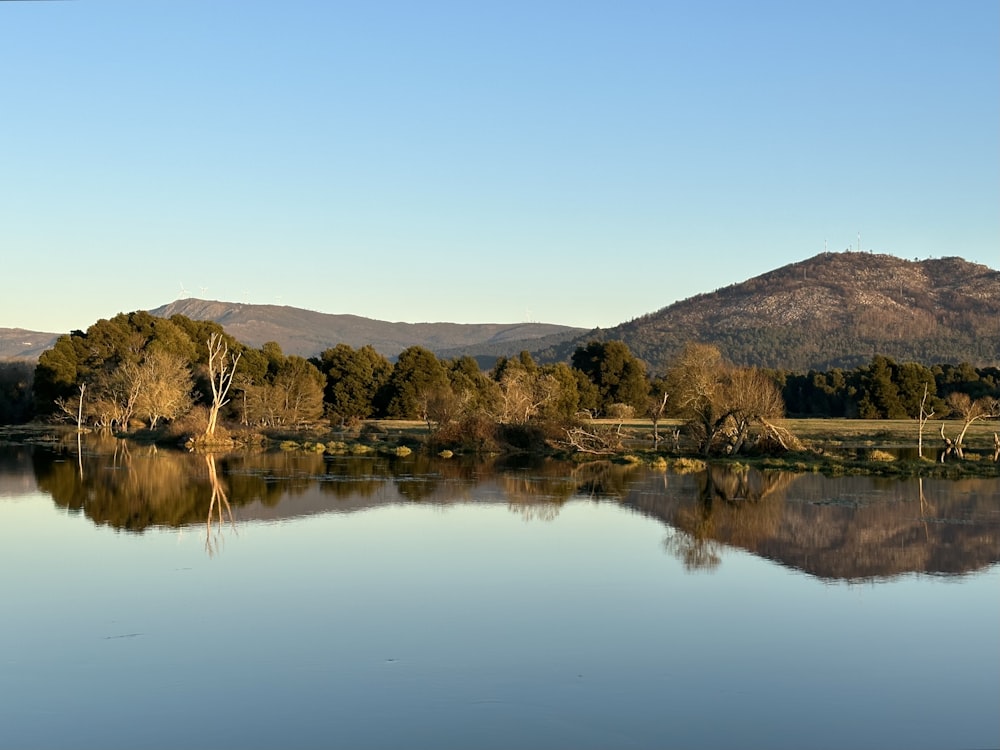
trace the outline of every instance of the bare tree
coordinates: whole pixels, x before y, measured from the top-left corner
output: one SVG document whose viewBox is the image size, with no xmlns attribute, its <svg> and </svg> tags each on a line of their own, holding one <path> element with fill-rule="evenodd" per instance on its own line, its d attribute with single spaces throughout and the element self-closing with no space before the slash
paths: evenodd
<svg viewBox="0 0 1000 750">
<path fill-rule="evenodd" d="M 562 429 L 567 438 L 561 442 L 563 446 L 577 452 L 596 455 L 612 455 L 618 452 L 622 446 L 622 425 L 618 423 L 616 427 L 610 425 L 594 426 L 587 428 L 579 426 Z"/>
<path fill-rule="evenodd" d="M 726 368 L 719 349 L 711 345 L 688 343 L 667 373 L 668 389 L 672 397 L 673 409 L 684 419 L 701 452 L 707 456 L 716 437 L 723 427 L 729 415 L 723 407 L 723 377 Z"/>
<path fill-rule="evenodd" d="M 926 423 L 934 414 L 934 410 L 927 411 L 926 405 L 929 394 L 929 386 L 925 382 L 923 395 L 920 403 L 919 416 L 918 445 L 918 458 L 923 459 L 922 445 L 923 443 L 923 433 Z"/>
<path fill-rule="evenodd" d="M 764 425 L 783 446 L 787 448 L 781 436 L 777 434 L 770 421 L 784 416 L 784 403 L 780 391 L 771 378 L 756 368 L 740 368 L 730 372 L 726 381 L 725 397 L 727 410 L 734 426 L 734 430 L 731 440 L 731 453 L 736 454 L 740 452 L 754 424 Z"/>
<path fill-rule="evenodd" d="M 462 411 L 463 403 L 463 398 L 457 394 L 449 384 L 435 383 L 426 388 L 419 391 L 417 395 L 417 403 L 422 418 L 426 423 L 428 432 L 432 432 L 434 423 L 439 427 L 455 420 Z"/>
<path fill-rule="evenodd" d="M 703 344 L 688 344 L 666 375 L 673 408 L 684 420 L 699 449 L 706 456 L 714 449 L 724 448 L 733 453 L 741 451 L 754 425 L 759 425 L 761 430 L 785 449 L 790 449 L 797 442 L 792 435 L 770 422 L 784 415 L 784 403 L 777 385 L 763 372 L 754 368 L 733 368 L 727 365 L 716 347 Z"/>
<path fill-rule="evenodd" d="M 227 395 L 233 380 L 237 364 L 240 358 L 240 353 L 230 353 L 227 344 L 222 336 L 217 333 L 212 333 L 207 340 L 208 356 L 208 371 L 212 394 L 212 402 L 209 408 L 209 415 L 205 433 L 207 437 L 213 436 L 216 429 L 219 412 L 224 405 L 228 403 Z"/>
<path fill-rule="evenodd" d="M 92 397 L 85 407 L 99 427 L 122 430 L 127 430 L 135 411 L 137 402 L 143 386 L 143 373 L 137 362 L 127 360 L 115 369 L 101 371 L 93 384 Z"/>
<path fill-rule="evenodd" d="M 85 382 L 81 382 L 78 387 L 78 397 L 75 404 L 68 399 L 56 398 L 55 403 L 58 409 L 68 416 L 75 419 L 78 433 L 82 430 L 84 411 L 84 396 L 87 385 Z"/>
<path fill-rule="evenodd" d="M 949 406 L 963 421 L 963 426 L 958 436 L 953 441 L 945 436 L 943 424 L 941 428 L 941 436 L 945 443 L 945 447 L 939 455 L 939 460 L 943 462 L 949 457 L 964 458 L 964 449 L 963 442 L 967 431 L 971 424 L 979 420 L 1000 417 L 1000 400 L 988 397 L 982 397 L 973 401 L 966 393 L 954 392 L 947 397 L 946 401 Z"/>
<path fill-rule="evenodd" d="M 147 353 L 140 365 L 142 387 L 137 400 L 136 411 L 140 417 L 144 416 L 148 419 L 150 428 L 154 428 L 160 419 L 172 420 L 182 415 L 190 408 L 191 400 L 192 379 L 186 359 L 179 355 L 160 349 L 155 349 Z"/>
<path fill-rule="evenodd" d="M 651 420 L 653 428 L 653 440 L 654 450 L 659 447 L 660 437 L 658 427 L 660 421 L 666 412 L 666 408 L 669 397 L 669 393 L 664 389 L 660 395 L 655 392 L 650 394 L 647 403 L 647 415 Z"/>
<path fill-rule="evenodd" d="M 499 381 L 499 395 L 496 418 L 501 424 L 524 424 L 539 413 L 542 407 L 558 392 L 559 384 L 555 378 L 539 372 L 530 372 L 525 368 L 515 365 L 505 369 Z"/>
</svg>

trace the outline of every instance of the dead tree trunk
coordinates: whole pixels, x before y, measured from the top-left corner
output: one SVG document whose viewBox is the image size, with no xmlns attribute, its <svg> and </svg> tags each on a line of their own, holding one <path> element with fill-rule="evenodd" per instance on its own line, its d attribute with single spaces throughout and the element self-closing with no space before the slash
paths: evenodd
<svg viewBox="0 0 1000 750">
<path fill-rule="evenodd" d="M 214 436 L 220 409 L 228 402 L 227 396 L 235 373 L 236 366 L 240 358 L 240 354 L 229 355 L 228 346 L 221 335 L 213 332 L 207 341 L 208 353 L 208 371 L 212 392 L 212 402 L 209 408 L 209 416 L 205 436 Z"/>
<path fill-rule="evenodd" d="M 925 383 L 924 393 L 920 405 L 918 439 L 918 458 L 923 459 L 923 432 L 927 421 L 934 416 L 934 411 L 926 412 L 926 403 L 928 396 L 928 384 Z"/>
<path fill-rule="evenodd" d="M 658 448 L 660 437 L 658 429 L 658 424 L 664 413 L 669 396 L 669 393 L 664 393 L 660 402 L 651 401 L 650 406 L 649 415 L 651 419 L 653 428 L 653 436 L 654 450 Z"/>
<path fill-rule="evenodd" d="M 942 423 L 940 430 L 941 437 L 944 442 L 944 446 L 939 452 L 938 457 L 938 461 L 943 463 L 952 458 L 961 460 L 963 457 L 962 447 L 960 441 L 953 441 L 945 435 L 944 426 Z"/>
</svg>

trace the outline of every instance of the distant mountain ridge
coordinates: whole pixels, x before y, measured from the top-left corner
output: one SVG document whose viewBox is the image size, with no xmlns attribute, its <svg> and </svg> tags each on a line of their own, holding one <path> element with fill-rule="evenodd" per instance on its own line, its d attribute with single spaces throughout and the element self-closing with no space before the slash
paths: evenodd
<svg viewBox="0 0 1000 750">
<path fill-rule="evenodd" d="M 541 361 L 568 360 L 575 348 L 592 340 L 622 340 L 656 372 L 662 371 L 685 343 L 691 341 L 715 344 L 733 363 L 802 371 L 854 367 L 869 362 L 875 354 L 927 364 L 967 361 L 978 366 L 1000 365 L 1000 271 L 953 257 L 912 262 L 888 255 L 859 252 L 824 253 L 707 294 L 697 295 L 608 330 L 595 329 L 583 335 L 533 352 Z"/>
<path fill-rule="evenodd" d="M 257 348 L 270 341 L 278 342 L 284 353 L 308 357 L 317 355 L 326 349 L 341 343 L 357 348 L 368 344 L 387 357 L 394 357 L 410 346 L 422 346 L 440 355 L 444 352 L 474 345 L 503 347 L 511 342 L 531 342 L 550 336 L 568 338 L 582 333 L 585 329 L 546 323 L 480 324 L 390 322 L 344 314 L 329 314 L 287 306 L 242 304 L 186 298 L 178 300 L 150 311 L 154 315 L 167 318 L 178 313 L 194 320 L 211 320 L 221 324 L 226 331 L 244 344 Z"/>
<path fill-rule="evenodd" d="M 394 323 L 349 315 L 334 315 L 285 306 L 241 304 L 185 298 L 149 311 L 158 316 L 184 315 L 195 320 L 215 320 L 237 339 L 254 348 L 275 340 L 285 353 L 311 357 L 340 342 L 356 348 L 368 344 L 389 358 L 410 346 L 421 345 L 444 359 L 468 353 L 488 368 L 497 356 L 511 356 L 527 349 L 541 362 L 568 361 L 576 348 L 594 340 L 622 340 L 657 373 L 662 371 L 685 343 L 693 341 L 715 344 L 733 363 L 800 371 L 851 368 L 868 363 L 875 354 L 926 364 L 968 362 L 977 366 L 1000 366 L 1000 271 L 956 257 L 911 261 L 884 254 L 847 252 L 821 254 L 709 293 L 697 295 L 609 329 L 585 329 L 541 323 L 498 324 Z M 35 359 L 55 342 L 58 334 L 0 328 L 0 359 Z"/>
<path fill-rule="evenodd" d="M 0 328 L 0 361 L 9 360 L 36 360 L 41 353 L 53 346 L 59 334 L 35 331 L 17 328 Z"/>
</svg>

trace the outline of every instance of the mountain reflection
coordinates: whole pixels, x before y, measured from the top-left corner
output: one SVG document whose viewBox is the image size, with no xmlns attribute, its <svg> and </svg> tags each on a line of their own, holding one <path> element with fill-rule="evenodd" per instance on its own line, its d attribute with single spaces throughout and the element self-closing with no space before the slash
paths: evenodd
<svg viewBox="0 0 1000 750">
<path fill-rule="evenodd" d="M 690 569 L 711 569 L 718 565 L 722 546 L 735 547 L 824 579 L 863 580 L 891 577 L 906 573 L 961 574 L 983 569 L 1000 561 L 1000 519 L 997 506 L 998 488 L 995 479 L 942 480 L 903 480 L 866 477 L 831 477 L 713 466 L 694 476 L 667 476 L 633 487 L 626 503 L 645 514 L 662 520 L 674 530 L 664 545 Z"/>
<path fill-rule="evenodd" d="M 0 472 L 5 480 L 30 470 L 39 489 L 49 494 L 56 505 L 114 529 L 140 533 L 149 528 L 204 525 L 207 550 L 213 555 L 225 529 L 239 522 L 271 521 L 320 513 L 352 513 L 404 502 L 444 506 L 459 503 L 503 504 L 526 521 L 553 521 L 569 501 L 613 502 L 665 523 L 670 529 L 664 546 L 690 570 L 711 570 L 722 563 L 724 548 L 737 548 L 824 579 L 867 580 L 909 573 L 960 574 L 982 569 L 1000 560 L 1000 519 L 997 480 L 902 480 L 865 477 L 828 477 L 716 465 L 694 474 L 671 474 L 604 461 L 579 464 L 542 460 L 488 462 L 430 457 L 329 456 L 291 452 L 205 456 L 132 445 L 116 440 L 96 441 L 88 437 L 78 452 L 75 442 L 58 450 L 0 447 Z"/>
</svg>

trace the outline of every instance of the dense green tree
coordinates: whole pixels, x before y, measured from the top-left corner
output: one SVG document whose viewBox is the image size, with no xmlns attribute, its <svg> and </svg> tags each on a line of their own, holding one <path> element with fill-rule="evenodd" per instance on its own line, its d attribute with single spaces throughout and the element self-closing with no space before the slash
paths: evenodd
<svg viewBox="0 0 1000 750">
<path fill-rule="evenodd" d="M 31 363 L 23 361 L 0 362 L 0 424 L 19 424 L 29 421 L 34 413 L 33 383 L 34 369 Z"/>
<path fill-rule="evenodd" d="M 42 413 L 52 413 L 57 400 L 77 398 L 79 386 L 85 384 L 93 385 L 92 396 L 97 399 L 103 389 L 105 397 L 113 392 L 121 393 L 121 383 L 116 383 L 115 372 L 121 367 L 136 367 L 151 351 L 167 352 L 196 365 L 197 387 L 202 394 L 210 392 L 204 365 L 207 355 L 205 343 L 212 333 L 222 336 L 235 352 L 244 348 L 223 332 L 218 323 L 192 320 L 178 314 L 169 319 L 158 318 L 143 311 L 121 313 L 108 320 L 99 320 L 85 331 L 75 331 L 58 339 L 52 348 L 41 354 L 35 372 L 34 389 L 37 406 Z"/>
<path fill-rule="evenodd" d="M 224 330 L 223 327 L 215 321 L 201 320 L 193 320 L 182 315 L 172 315 L 169 320 L 181 331 L 185 334 L 194 350 L 191 356 L 191 362 L 195 365 L 206 366 L 208 357 L 208 350 L 206 343 L 212 335 L 218 336 L 230 352 L 241 352 L 246 348 Z"/>
<path fill-rule="evenodd" d="M 387 384 L 392 373 L 392 364 L 368 344 L 356 350 L 346 344 L 339 344 L 326 350 L 313 362 L 325 376 L 324 398 L 329 417 L 341 423 L 373 416 L 376 412 L 376 398 L 382 388 Z"/>
<path fill-rule="evenodd" d="M 476 360 L 469 356 L 462 356 L 448 363 L 446 367 L 451 390 L 458 402 L 457 409 L 460 416 L 491 413 L 494 409 L 498 398 L 497 384 L 482 372 Z"/>
<path fill-rule="evenodd" d="M 323 400 L 323 390 L 325 378 L 319 370 L 307 360 L 299 356 L 290 355 L 281 364 L 270 385 L 278 397 L 280 406 L 280 424 L 301 427 L 316 423 L 322 416 L 324 407 Z"/>
<path fill-rule="evenodd" d="M 491 374 L 491 380 L 497 384 L 497 396 L 492 413 L 500 424 L 522 424 L 535 419 L 559 422 L 573 419 L 581 408 L 580 383 L 585 382 L 593 399 L 597 400 L 597 389 L 581 372 L 561 363 L 539 366 L 528 352 L 522 352 L 517 358 L 498 358 Z"/>
<path fill-rule="evenodd" d="M 902 419 L 908 416 L 900 399 L 896 376 L 898 367 L 894 361 L 884 356 L 875 356 L 868 368 L 860 375 L 863 392 L 858 404 L 859 416 L 868 419 Z"/>
<path fill-rule="evenodd" d="M 412 346 L 403 351 L 397 359 L 386 387 L 387 402 L 386 413 L 390 418 L 407 419 L 426 419 L 427 398 L 436 390 L 451 387 L 445 367 L 432 352 L 420 346 Z"/>
<path fill-rule="evenodd" d="M 586 413 L 592 416 L 596 416 L 600 413 L 601 407 L 601 396 L 597 385 L 581 370 L 572 367 L 571 370 L 577 383 L 578 403 L 577 411 Z"/>
<path fill-rule="evenodd" d="M 542 376 L 545 381 L 549 396 L 540 409 L 540 416 L 544 419 L 555 421 L 566 421 L 575 418 L 580 409 L 581 398 L 578 378 L 576 372 L 565 363 L 557 363 L 553 365 L 547 365 L 542 368 Z"/>
<path fill-rule="evenodd" d="M 36 366 L 33 381 L 33 387 L 37 410 L 43 414 L 50 414 L 55 410 L 57 400 L 70 398 L 80 382 L 84 382 L 90 370 L 84 363 L 86 355 L 83 339 L 85 335 L 82 331 L 75 331 L 71 334 L 60 336 L 51 348 L 41 353 Z"/>
<path fill-rule="evenodd" d="M 648 395 L 648 385 L 644 364 L 629 349 L 622 341 L 603 342 L 593 341 L 583 347 L 577 348 L 572 357 L 572 366 L 585 374 L 597 387 L 600 397 L 599 409 L 606 410 L 613 404 L 626 404 L 644 412 Z"/>
<path fill-rule="evenodd" d="M 903 410 L 908 417 L 916 419 L 920 416 L 921 403 L 924 397 L 925 387 L 928 395 L 928 401 L 925 405 L 929 411 L 939 411 L 942 401 L 936 397 L 936 382 L 933 374 L 930 369 L 923 365 L 911 362 L 899 364 L 894 372 L 897 385 L 898 397 Z"/>
<path fill-rule="evenodd" d="M 254 367 L 258 368 L 262 362 L 267 362 L 263 378 L 241 384 L 242 392 L 241 396 L 245 423 L 265 427 L 302 427 L 314 424 L 322 417 L 324 407 L 322 391 L 327 380 L 314 363 L 295 355 L 285 356 L 276 342 L 268 342 L 259 351 Z"/>
</svg>

